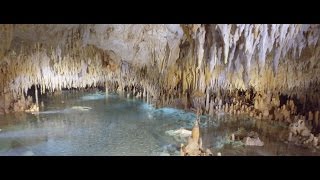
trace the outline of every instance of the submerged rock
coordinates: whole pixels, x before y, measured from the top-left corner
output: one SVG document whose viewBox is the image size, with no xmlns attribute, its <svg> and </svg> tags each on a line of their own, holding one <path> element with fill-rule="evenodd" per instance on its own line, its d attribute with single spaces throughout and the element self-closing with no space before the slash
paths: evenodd
<svg viewBox="0 0 320 180">
<path fill-rule="evenodd" d="M 177 136 L 181 138 L 186 138 L 191 136 L 192 132 L 189 130 L 183 129 L 185 128 L 181 128 L 176 130 L 171 130 L 164 132 L 167 134 L 171 136 Z"/>
<path fill-rule="evenodd" d="M 35 154 L 31 151 L 30 150 L 25 152 L 21 155 L 24 156 L 34 156 Z"/>
<path fill-rule="evenodd" d="M 28 109 L 24 111 L 26 112 L 39 112 L 39 107 L 35 104 L 34 104 Z"/>
<path fill-rule="evenodd" d="M 165 152 L 162 152 L 158 155 L 161 156 L 170 156 L 170 154 Z"/>
<path fill-rule="evenodd" d="M 264 146 L 264 142 L 261 141 L 259 137 L 256 138 L 246 137 L 243 139 L 244 144 L 247 146 Z"/>
<path fill-rule="evenodd" d="M 257 132 L 253 131 L 250 131 L 248 134 L 247 131 L 243 128 L 239 128 L 236 132 L 232 133 L 230 137 L 229 135 L 226 141 L 226 144 L 232 143 L 230 144 L 234 147 L 235 147 L 244 146 L 242 145 L 249 146 L 263 146 L 264 144 L 265 143 L 261 141 Z"/>
<path fill-rule="evenodd" d="M 91 107 L 81 106 L 74 106 L 70 109 L 82 111 L 87 111 L 93 109 Z"/>
<path fill-rule="evenodd" d="M 165 145 L 163 149 L 164 149 L 164 152 L 166 152 L 172 155 L 176 153 L 177 150 L 178 152 L 179 148 L 177 145 L 173 144 L 168 144 L 170 145 Z"/>
</svg>

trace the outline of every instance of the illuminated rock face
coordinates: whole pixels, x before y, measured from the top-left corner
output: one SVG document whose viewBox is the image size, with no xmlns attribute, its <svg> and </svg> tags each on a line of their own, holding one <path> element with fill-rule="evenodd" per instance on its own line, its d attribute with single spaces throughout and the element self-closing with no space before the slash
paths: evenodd
<svg viewBox="0 0 320 180">
<path fill-rule="evenodd" d="M 234 114 L 251 112 L 249 105 L 244 104 L 244 100 L 231 106 L 232 98 L 238 96 L 234 91 L 239 90 L 247 91 L 252 88 L 254 93 L 262 94 L 260 98 L 248 96 L 245 100 L 252 103 L 256 112 L 251 114 L 265 118 L 287 120 L 289 116 L 297 113 L 291 105 L 281 108 L 279 94 L 287 95 L 301 103 L 304 112 L 319 110 L 320 105 L 319 88 L 318 84 L 320 71 L 319 61 L 320 51 L 319 43 L 320 25 L 255 24 L 191 25 L 114 25 L 0 25 L 0 36 L 2 40 L 0 46 L 0 101 L 4 102 L 0 107 L 0 114 L 13 108 L 12 102 L 20 98 L 33 85 L 37 85 L 41 93 L 59 90 L 63 88 L 80 88 L 88 86 L 108 86 L 107 90 L 128 91 L 157 105 L 171 104 L 178 98 L 183 100 L 184 107 L 189 108 L 196 105 L 203 108 L 203 112 L 212 114 L 215 109 L 222 111 L 226 109 Z"/>
</svg>

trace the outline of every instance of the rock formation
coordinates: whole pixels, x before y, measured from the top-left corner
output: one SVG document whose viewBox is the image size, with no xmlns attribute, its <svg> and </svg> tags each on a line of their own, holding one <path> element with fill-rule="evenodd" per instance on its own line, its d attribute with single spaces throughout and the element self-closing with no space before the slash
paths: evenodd
<svg viewBox="0 0 320 180">
<path fill-rule="evenodd" d="M 319 135 L 317 136 L 314 135 L 306 125 L 305 122 L 305 120 L 297 120 L 299 121 L 290 124 L 289 128 L 289 132 L 288 141 L 290 142 L 294 142 L 295 144 L 302 145 L 308 145 L 308 144 L 314 147 L 316 147 L 320 146 L 318 143 Z"/>
<path fill-rule="evenodd" d="M 0 114 L 21 110 L 26 108 L 14 104 L 31 94 L 27 92 L 33 89 L 32 102 L 39 108 L 38 97 L 45 93 L 50 93 L 72 88 L 82 88 L 102 86 L 109 92 L 113 91 L 121 94 L 126 93 L 130 98 L 135 96 L 157 106 L 169 105 L 180 100 L 182 106 L 187 109 L 194 109 L 201 108 L 202 113 L 213 114 L 229 113 L 233 115 L 247 114 L 256 118 L 291 123 L 296 115 L 307 115 L 310 110 L 314 116 L 311 121 L 314 129 L 319 132 L 319 117 L 320 99 L 319 95 L 320 53 L 319 39 L 320 31 L 320 25 L 316 24 L 197 24 L 186 25 L 170 24 L 134 25 L 126 24 L 96 25 L 78 24 L 66 25 L 9 25 L 0 25 L 0 36 L 2 40 L 0 46 Z"/>
<path fill-rule="evenodd" d="M 202 147 L 202 140 L 200 136 L 200 131 L 198 119 L 197 119 L 193 128 L 192 131 L 191 137 L 188 138 L 188 140 L 187 145 L 181 144 L 181 147 L 180 152 L 181 156 L 205 156 L 203 155 L 211 156 L 213 155 L 210 149 L 203 150 L 205 149 Z"/>
</svg>

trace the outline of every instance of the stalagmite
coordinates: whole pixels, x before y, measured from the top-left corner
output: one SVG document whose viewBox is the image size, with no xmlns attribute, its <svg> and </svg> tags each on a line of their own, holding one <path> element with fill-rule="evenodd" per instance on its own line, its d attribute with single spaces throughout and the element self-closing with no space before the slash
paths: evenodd
<svg viewBox="0 0 320 180">
<path fill-rule="evenodd" d="M 225 108 L 225 112 L 229 112 L 229 107 L 228 103 L 226 103 Z"/>
<path fill-rule="evenodd" d="M 147 89 L 143 88 L 143 98 L 146 99 L 146 90 Z"/>
<path fill-rule="evenodd" d="M 292 132 L 289 132 L 288 142 L 289 140 L 289 142 L 292 141 Z"/>
<path fill-rule="evenodd" d="M 219 99 L 219 111 L 222 107 L 222 99 Z"/>
<path fill-rule="evenodd" d="M 316 146 L 314 147 L 318 146 L 318 144 L 319 140 L 318 142 L 319 138 L 318 137 L 314 137 L 313 140 L 313 146 Z"/>
<path fill-rule="evenodd" d="M 132 92 L 133 96 L 135 96 L 136 91 L 134 86 Z"/>
<path fill-rule="evenodd" d="M 207 156 L 211 156 L 212 154 L 212 152 L 208 149 L 204 150 L 202 142 L 202 138 L 200 136 L 199 119 L 198 119 L 199 117 L 198 116 L 191 132 L 191 137 L 189 137 L 188 142 L 188 143 L 185 147 L 182 143 L 180 146 L 180 155 L 185 156 L 203 156 L 203 155 Z M 199 116 L 200 114 L 200 110 L 198 109 L 197 115 Z"/>
<path fill-rule="evenodd" d="M 319 111 L 316 111 L 314 116 L 315 128 L 320 128 L 319 125 Z"/>
<path fill-rule="evenodd" d="M 149 103 L 149 94 L 150 93 L 146 92 L 146 102 Z"/>
<path fill-rule="evenodd" d="M 214 103 L 212 100 L 210 103 L 209 111 L 209 115 L 212 116 L 213 116 L 214 112 Z"/>
<path fill-rule="evenodd" d="M 39 107 L 38 97 L 38 93 L 37 86 L 35 86 L 35 96 L 36 102 L 36 106 Z"/>
<path fill-rule="evenodd" d="M 235 141 L 235 135 L 233 133 L 231 136 L 231 141 Z"/>
<path fill-rule="evenodd" d="M 210 97 L 208 92 L 206 95 L 206 112 L 209 112 L 210 104 L 209 99 Z"/>
<path fill-rule="evenodd" d="M 107 96 L 108 94 L 108 89 L 107 82 L 105 82 L 105 92 Z"/>
<path fill-rule="evenodd" d="M 197 142 L 199 141 L 200 133 L 199 132 L 199 128 L 198 119 L 197 121 L 196 119 L 195 124 L 192 130 L 192 135 L 191 136 L 194 141 Z"/>
</svg>

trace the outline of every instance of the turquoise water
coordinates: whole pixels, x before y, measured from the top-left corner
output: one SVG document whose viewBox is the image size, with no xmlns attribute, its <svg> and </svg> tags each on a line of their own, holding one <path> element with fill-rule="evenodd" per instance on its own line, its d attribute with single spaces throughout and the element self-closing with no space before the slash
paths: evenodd
<svg viewBox="0 0 320 180">
<path fill-rule="evenodd" d="M 2 116 L 0 116 L 0 127 L 2 130 L 0 133 L 0 155 L 158 155 L 170 146 L 173 150 L 177 143 L 173 138 L 165 134 L 165 131 L 172 129 L 180 128 L 180 126 L 191 128 L 195 114 L 169 108 L 155 109 L 140 100 L 123 98 L 116 95 L 109 95 L 107 96 L 103 93 L 76 93 L 64 92 L 61 96 L 48 97 L 44 102 L 45 106 L 38 115 L 26 113 L 18 113 Z M 76 108 L 71 108 L 75 106 L 81 106 L 90 107 L 91 109 L 80 110 Z M 178 153 L 172 150 L 171 154 Z"/>
<path fill-rule="evenodd" d="M 39 114 L 21 113 L 15 113 L 7 115 L 0 115 L 0 155 L 5 156 L 37 155 L 44 156 L 50 155 L 85 156 L 111 156 L 115 155 L 138 156 L 179 155 L 179 149 L 180 143 L 174 138 L 164 132 L 177 129 L 181 127 L 191 130 L 195 117 L 193 113 L 171 108 L 164 108 L 156 109 L 140 100 L 136 99 L 129 99 L 113 94 L 106 95 L 102 92 L 90 92 L 79 92 L 75 93 L 69 92 L 64 92 L 60 95 L 43 98 L 45 106 L 41 108 Z M 305 148 L 287 144 L 279 140 L 280 136 L 286 136 L 282 134 L 286 126 L 267 123 L 260 121 L 255 121 L 246 117 L 231 117 L 227 115 L 222 115 L 211 118 L 203 116 L 201 119 L 201 131 L 204 146 L 216 152 L 220 152 L 224 155 L 319 155 L 318 150 Z M 244 127 L 248 130 L 254 130 L 261 134 L 261 138 L 265 143 L 265 147 L 235 147 L 225 144 L 227 134 L 236 130 L 240 127 Z"/>
</svg>

